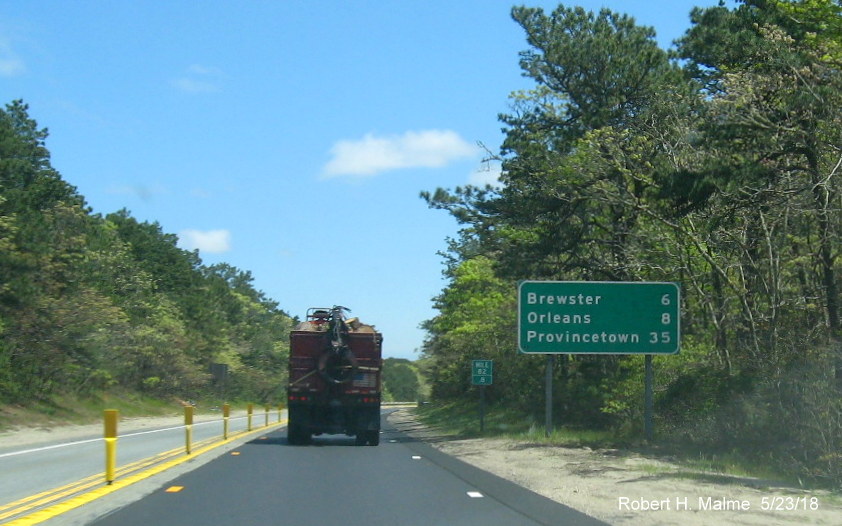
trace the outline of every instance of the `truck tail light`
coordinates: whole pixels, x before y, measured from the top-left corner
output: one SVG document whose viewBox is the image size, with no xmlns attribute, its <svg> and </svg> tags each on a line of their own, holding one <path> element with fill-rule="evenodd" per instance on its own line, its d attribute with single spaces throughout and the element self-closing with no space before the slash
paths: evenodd
<svg viewBox="0 0 842 526">
<path fill-rule="evenodd" d="M 310 398 L 306 395 L 300 395 L 293 394 L 289 395 L 288 400 L 292 402 L 301 401 L 308 401 L 309 399 Z"/>
</svg>

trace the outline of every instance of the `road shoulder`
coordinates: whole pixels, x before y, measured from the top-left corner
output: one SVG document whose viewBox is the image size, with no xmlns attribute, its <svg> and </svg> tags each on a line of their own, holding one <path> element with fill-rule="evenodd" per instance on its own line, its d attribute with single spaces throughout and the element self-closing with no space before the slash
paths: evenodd
<svg viewBox="0 0 842 526">
<path fill-rule="evenodd" d="M 798 524 L 838 524 L 842 513 L 839 496 L 828 492 L 776 486 L 768 481 L 704 473 L 692 474 L 667 460 L 647 457 L 618 450 L 593 450 L 589 448 L 564 448 L 500 438 L 452 439 L 424 426 L 405 408 L 389 415 L 389 422 L 398 429 L 444 453 L 517 484 L 557 502 L 614 525 L 638 525 L 681 524 L 685 526 L 699 526 L 713 523 L 743 525 L 784 526 Z"/>
</svg>

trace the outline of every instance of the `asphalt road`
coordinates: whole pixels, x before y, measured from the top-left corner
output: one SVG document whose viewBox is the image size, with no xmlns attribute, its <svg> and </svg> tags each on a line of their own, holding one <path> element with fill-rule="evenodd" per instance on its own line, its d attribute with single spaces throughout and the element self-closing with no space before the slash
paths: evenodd
<svg viewBox="0 0 842 526">
<path fill-rule="evenodd" d="M 384 418 L 384 429 L 379 447 L 355 446 L 353 438 L 340 436 L 316 437 L 312 446 L 289 446 L 285 429 L 268 432 L 187 473 L 169 481 L 144 498 L 101 517 L 93 523 L 97 526 L 202 525 L 269 525 L 322 526 L 331 524 L 377 526 L 445 525 L 449 526 L 596 525 L 603 523 L 444 454 L 389 427 Z"/>
</svg>

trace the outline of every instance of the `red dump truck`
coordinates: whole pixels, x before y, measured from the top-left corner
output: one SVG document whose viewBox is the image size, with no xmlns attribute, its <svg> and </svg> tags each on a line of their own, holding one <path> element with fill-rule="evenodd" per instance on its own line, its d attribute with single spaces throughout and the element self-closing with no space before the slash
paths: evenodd
<svg viewBox="0 0 842 526">
<path fill-rule="evenodd" d="M 330 434 L 343 434 L 355 437 L 356 444 L 377 446 L 379 442 L 382 356 L 381 350 L 383 337 L 373 326 L 361 323 L 357 318 L 346 318 L 346 307 L 337 306 L 330 308 L 312 308 L 307 311 L 306 320 L 298 324 L 290 334 L 289 382 L 288 387 L 288 443 L 296 445 L 309 443 L 313 435 Z"/>
</svg>

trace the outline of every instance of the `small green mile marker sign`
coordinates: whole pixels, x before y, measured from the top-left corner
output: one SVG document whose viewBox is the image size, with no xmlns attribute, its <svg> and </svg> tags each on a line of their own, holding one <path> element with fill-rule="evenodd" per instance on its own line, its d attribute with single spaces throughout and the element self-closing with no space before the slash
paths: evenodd
<svg viewBox="0 0 842 526">
<path fill-rule="evenodd" d="M 519 351 L 523 353 L 572 354 L 674 354 L 679 351 L 680 335 L 680 290 L 678 284 L 666 282 L 589 282 L 555 281 L 521 281 L 519 285 L 518 341 Z"/>
<path fill-rule="evenodd" d="M 472 385 L 491 385 L 493 382 L 493 360 L 472 360 Z"/>
</svg>

